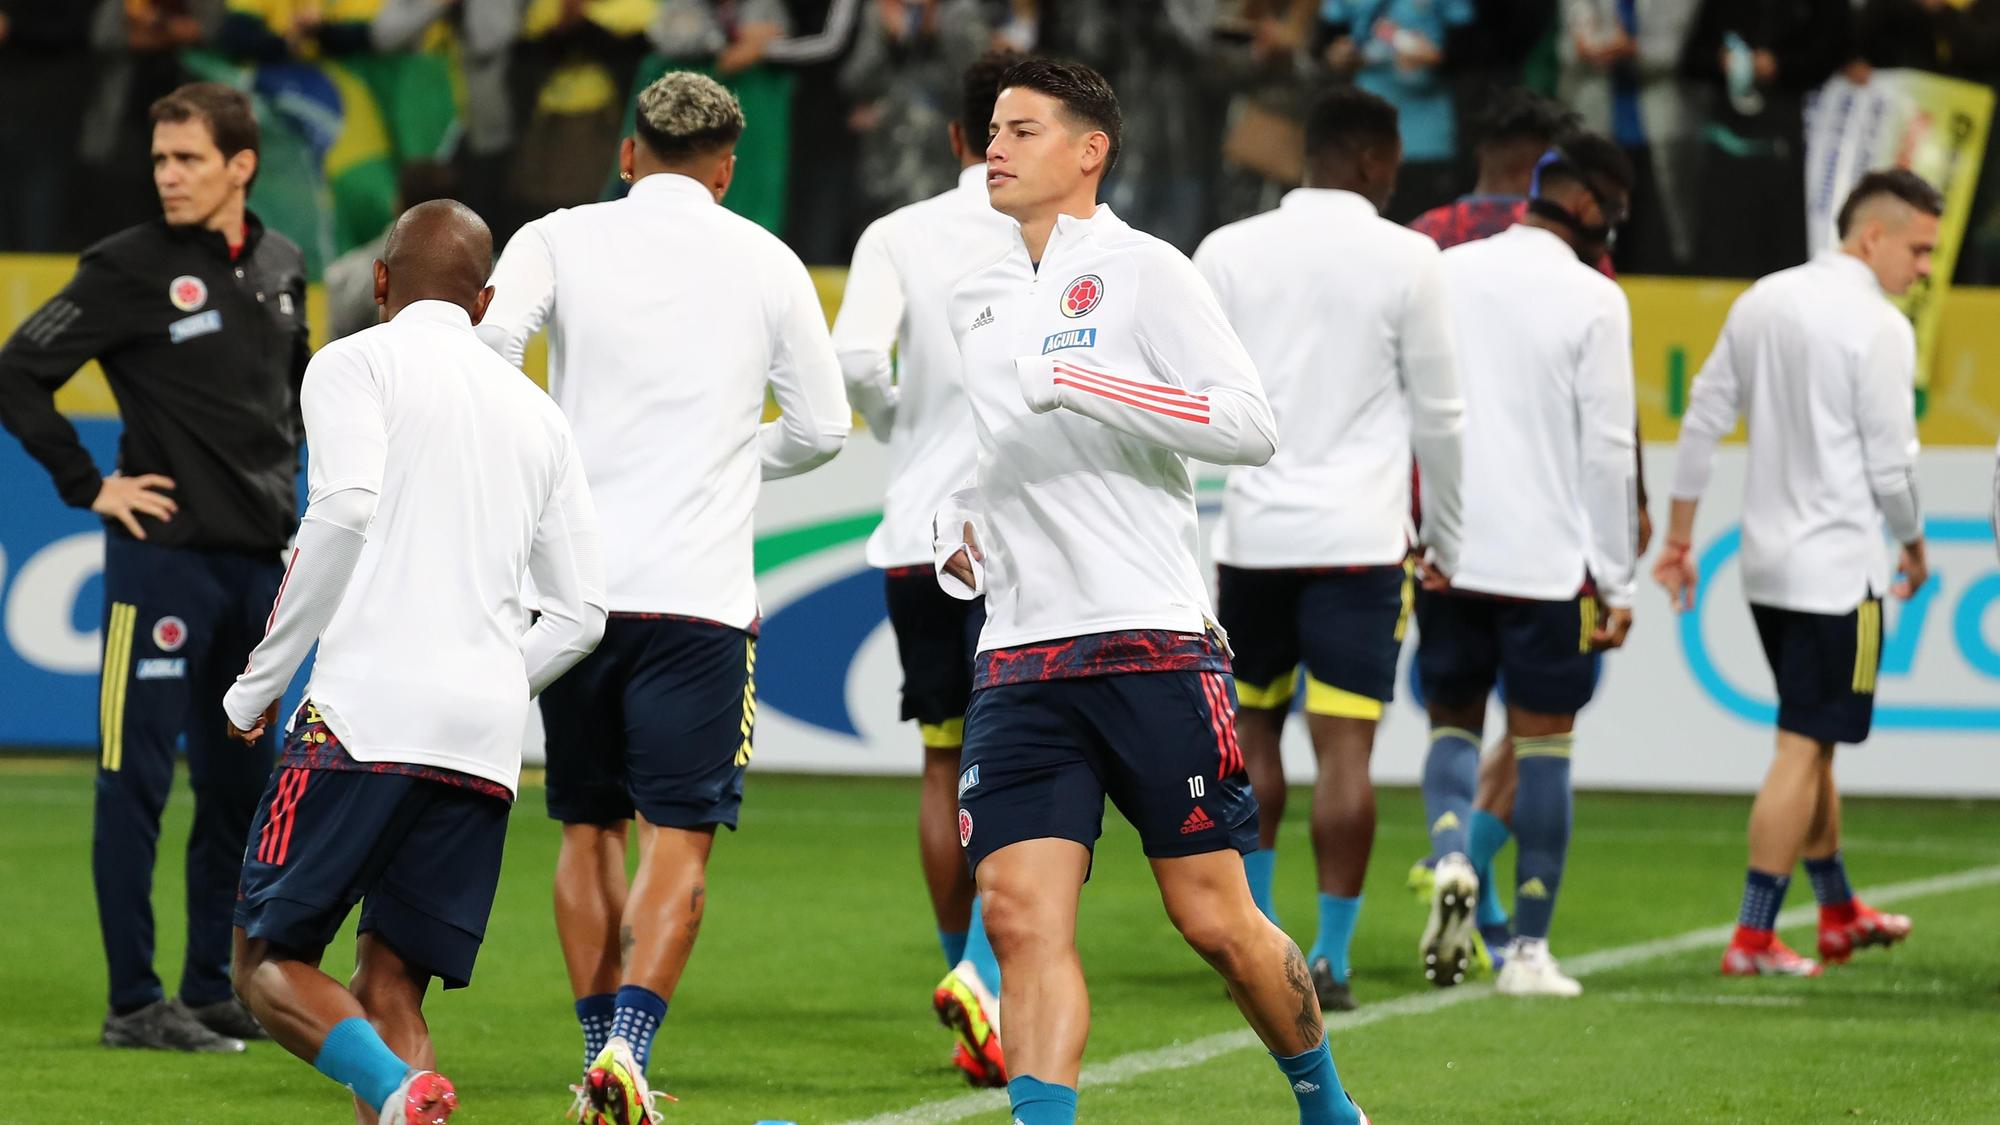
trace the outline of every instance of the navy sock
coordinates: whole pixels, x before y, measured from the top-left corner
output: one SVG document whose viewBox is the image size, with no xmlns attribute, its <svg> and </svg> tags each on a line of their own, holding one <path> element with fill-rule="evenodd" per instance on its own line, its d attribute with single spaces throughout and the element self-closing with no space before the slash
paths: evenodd
<svg viewBox="0 0 2000 1125">
<path fill-rule="evenodd" d="M 1077 1117 L 1077 1092 L 1074 1088 L 1041 1082 L 1033 1077 L 1023 1076 L 1010 1080 L 1007 1085 L 1014 1125 L 1074 1125 Z"/>
<path fill-rule="evenodd" d="M 1279 924 L 1273 897 L 1276 852 L 1274 848 L 1257 850 L 1244 854 L 1243 859 L 1246 876 L 1254 901 L 1261 913 L 1275 925 Z"/>
<path fill-rule="evenodd" d="M 1749 868 L 1746 873 L 1745 888 L 1739 914 L 1739 926 L 1743 929 L 1765 933 L 1773 932 L 1790 880 L 1789 875 L 1776 875 Z"/>
<path fill-rule="evenodd" d="M 668 1002 L 652 991 L 635 985 L 622 985 L 616 994 L 614 1018 L 610 1036 L 624 1038 L 631 1046 L 636 1063 L 643 1073 L 648 1064 L 653 1039 L 668 1009 Z"/>
<path fill-rule="evenodd" d="M 1516 871 L 1515 931 L 1523 938 L 1547 939 L 1557 896 L 1561 881 L 1572 827 L 1572 799 L 1570 783 L 1570 757 L 1573 735 L 1566 733 L 1542 737 L 1515 739 L 1519 781 L 1512 820 L 1518 844 Z"/>
<path fill-rule="evenodd" d="M 937 935 L 947 968 L 954 967 L 963 960 L 968 936 L 966 931 L 950 931 L 939 929 Z"/>
<path fill-rule="evenodd" d="M 1360 1116 L 1341 1085 L 1327 1041 L 1323 1039 L 1318 1046 L 1299 1055 L 1288 1057 L 1272 1056 L 1290 1084 L 1298 1103 L 1300 1125 L 1356 1125 Z"/>
<path fill-rule="evenodd" d="M 606 993 L 580 998 L 575 1001 L 575 1011 L 583 1032 L 585 1046 L 584 1053 L 584 1072 L 588 1072 L 610 1036 L 616 1012 L 616 994 Z"/>
<path fill-rule="evenodd" d="M 1308 957 L 1308 963 L 1325 958 L 1335 980 L 1345 983 L 1350 975 L 1349 955 L 1353 936 L 1362 902 L 1362 896 L 1344 897 L 1321 892 L 1318 897 L 1319 931 Z"/>
<path fill-rule="evenodd" d="M 370 1023 L 364 1018 L 353 1017 L 339 1021 L 330 1030 L 313 1064 L 318 1071 L 346 1087 L 364 1102 L 379 1111 L 384 1107 L 411 1068 L 390 1050 Z"/>
<path fill-rule="evenodd" d="M 996 997 L 1001 993 L 1001 973 L 997 958 L 988 939 L 983 922 L 983 905 L 981 900 L 976 898 L 973 905 L 967 939 L 962 959 L 970 964 L 978 974 L 983 985 Z"/>
<path fill-rule="evenodd" d="M 1481 883 L 1476 920 L 1481 927 L 1505 926 L 1509 916 L 1501 903 L 1492 870 L 1493 859 L 1512 836 L 1511 830 L 1506 823 L 1483 809 L 1475 809 L 1471 819 L 1468 856 Z"/>
<path fill-rule="evenodd" d="M 1468 852 L 1468 825 L 1476 792 L 1480 749 L 1477 734 L 1460 728 L 1438 727 L 1432 729 L 1430 747 L 1424 764 L 1421 785 L 1434 857 Z"/>
<path fill-rule="evenodd" d="M 1841 907 L 1851 904 L 1854 897 L 1847 878 L 1841 854 L 1837 851 L 1826 859 L 1805 859 L 1804 863 L 1817 903 L 1823 907 Z"/>
</svg>

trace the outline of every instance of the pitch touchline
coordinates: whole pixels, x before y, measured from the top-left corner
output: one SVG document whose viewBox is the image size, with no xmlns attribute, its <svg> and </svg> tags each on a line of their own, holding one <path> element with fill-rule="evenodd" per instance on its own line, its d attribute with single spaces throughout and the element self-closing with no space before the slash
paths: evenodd
<svg viewBox="0 0 2000 1125">
<path fill-rule="evenodd" d="M 1152 1073 L 1187 1068 L 1235 1051 L 1262 1047 L 1255 1035 L 1245 1027 L 1180 1044 L 1130 1053 L 1082 1068 L 1080 1087 L 1092 1090 L 1118 1085 Z M 1579 978 L 1685 952 L 1720 946 L 1732 936 L 1734 923 L 1691 931 L 1665 938 L 1586 953 L 1563 961 L 1564 971 Z M 1395 1017 L 1422 1015 L 1493 996 L 1491 983 L 1480 983 L 1443 990 L 1405 995 L 1328 1019 L 1331 1035 Z M 844 1125 L 936 1125 L 1006 1108 L 1009 1103 L 1004 1091 L 990 1090 L 959 1096 L 853 1122 Z M 1881 905 L 2000 883 L 2000 864 L 1873 888 L 1864 893 L 1868 903 Z M 1816 919 L 1817 906 L 1796 906 L 1781 913 L 1778 925 L 1788 927 Z"/>
</svg>

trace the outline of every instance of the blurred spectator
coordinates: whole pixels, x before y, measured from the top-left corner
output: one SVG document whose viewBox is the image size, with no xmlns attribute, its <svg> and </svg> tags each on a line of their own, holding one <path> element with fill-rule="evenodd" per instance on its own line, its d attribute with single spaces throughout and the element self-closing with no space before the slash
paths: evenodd
<svg viewBox="0 0 2000 1125">
<path fill-rule="evenodd" d="M 0 0 L 0 107 L 0 191 L 0 249 L 49 253 L 68 245 L 68 199 L 83 105 L 92 81 L 90 34 L 93 15 L 89 5 L 65 0 Z"/>
<path fill-rule="evenodd" d="M 993 36 L 978 0 L 869 0 L 852 49 L 840 71 L 840 88 L 854 104 L 848 126 L 860 136 L 859 181 L 862 201 L 873 215 L 945 192 L 957 182 L 959 163 L 941 139 L 955 114 L 955 94 L 965 69 L 988 48 Z M 984 135 L 972 141 L 983 149 Z"/>
<path fill-rule="evenodd" d="M 1684 72 L 1698 81 L 1705 95 L 1707 121 L 1697 167 L 1695 269 L 1723 276 L 1756 277 L 1800 263 L 1806 255 L 1802 100 L 1851 58 L 1851 0 L 1702 0 L 1683 57 Z"/>
<path fill-rule="evenodd" d="M 1284 194 L 1302 183 L 1304 143 L 1303 126 L 1308 80 L 1311 70 L 1309 51 L 1317 23 L 1319 0 L 1237 0 L 1220 5 L 1207 73 L 1226 114 L 1219 126 L 1223 162 L 1208 223 L 1201 231 L 1275 208 Z"/>
<path fill-rule="evenodd" d="M 1447 76 L 1445 46 L 1452 30 L 1472 24 L 1475 14 L 1473 0 L 1323 0 L 1320 16 L 1330 40 L 1323 57 L 1337 76 L 1351 76 L 1355 84 L 1392 102 L 1399 110 L 1405 159 L 1388 217 L 1403 223 L 1422 211 L 1452 198 L 1458 181 L 1455 109 Z"/>
<path fill-rule="evenodd" d="M 377 306 L 375 302 L 374 263 L 381 256 L 392 220 L 376 237 L 344 253 L 325 268 L 324 281 L 329 323 L 329 340 L 345 337 L 377 323 Z M 455 196 L 455 179 L 447 166 L 431 161 L 411 161 L 400 168 L 394 212 L 396 216 L 421 203 Z"/>
<path fill-rule="evenodd" d="M 1620 234 L 1614 257 L 1621 272 L 1683 273 L 1693 254 L 1693 200 L 1697 124 L 1679 65 L 1698 0 L 1569 0 L 1563 10 L 1562 32 L 1557 44 L 1561 64 L 1560 99 L 1580 115 L 1586 128 L 1611 136 L 1630 156 L 1637 178 L 1632 195 L 1632 219 Z"/>
<path fill-rule="evenodd" d="M 87 243 L 113 230 L 154 217 L 160 208 L 150 173 L 150 104 L 193 77 L 182 61 L 182 49 L 211 40 L 222 20 L 222 0 L 101 0 L 95 6 L 91 35 L 93 83 L 77 138 L 77 155 L 81 163 L 75 193 Z M 92 8 L 88 0 L 78 0 L 78 6 Z"/>
<path fill-rule="evenodd" d="M 597 200 L 602 194 L 619 136 L 619 127 L 636 75 L 651 46 L 649 36 L 683 34 L 682 28 L 713 19 L 710 3 L 690 0 L 527 0 L 509 77 L 515 116 L 522 128 L 509 177 L 511 198 L 520 210 L 500 224 L 507 230 L 553 209 Z"/>
</svg>

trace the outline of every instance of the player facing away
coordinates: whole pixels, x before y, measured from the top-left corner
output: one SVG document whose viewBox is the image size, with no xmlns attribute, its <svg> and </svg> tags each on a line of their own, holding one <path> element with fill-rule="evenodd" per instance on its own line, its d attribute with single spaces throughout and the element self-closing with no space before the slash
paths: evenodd
<svg viewBox="0 0 2000 1125">
<path fill-rule="evenodd" d="M 648 1119 L 651 1095 L 644 1076 L 654 1038 L 695 944 L 706 900 L 706 868 L 717 826 L 736 827 L 754 730 L 757 603 L 752 557 L 754 508 L 761 480 L 799 474 L 836 455 L 852 419 L 818 297 L 804 265 L 777 237 L 719 205 L 731 182 L 744 117 L 734 95 L 707 76 L 674 71 L 639 94 L 635 136 L 622 142 L 618 162 L 631 191 L 624 199 L 558 211 L 528 224 L 512 238 L 493 272 L 497 295 L 479 334 L 516 365 L 535 331 L 550 326 L 550 393 L 570 420 L 604 528 L 610 619 L 602 645 L 541 701 L 547 741 L 547 808 L 564 829 L 554 884 L 556 921 L 584 1041 L 586 1069 L 575 1112 L 624 1124 Z M 637 813 L 638 873 L 626 884 L 626 837 Z M 761 423 L 768 386 L 783 417 Z"/>
<path fill-rule="evenodd" d="M 1474 906 L 1479 883 L 1466 854 L 1487 696 L 1504 679 L 1507 727 L 1520 764 L 1513 814 L 1518 843 L 1515 934 L 1495 986 L 1504 993 L 1575 996 L 1581 986 L 1560 972 L 1546 945 L 1571 829 L 1570 760 L 1575 716 L 1595 692 L 1594 652 L 1622 644 L 1630 626 L 1636 531 L 1634 404 L 1629 307 L 1619 287 L 1592 267 L 1628 207 L 1632 168 L 1622 152 L 1607 138 L 1583 132 L 1545 155 L 1525 220 L 1498 235 L 1443 252 L 1466 409 L 1463 503 L 1465 527 L 1458 570 L 1442 590 L 1428 582 L 1418 597 L 1419 671 L 1431 721 L 1431 741 L 1423 772 L 1425 811 L 1438 860 L 1430 914 L 1418 947 L 1423 971 L 1439 987 L 1462 982 L 1475 952 Z"/>
<path fill-rule="evenodd" d="M 310 362 L 301 393 L 309 460 L 309 501 L 265 637 L 222 703 L 238 739 L 253 741 L 276 723 L 278 699 L 315 641 L 319 644 L 308 687 L 251 830 L 235 915 L 235 988 L 277 1042 L 353 1092 L 360 1125 L 443 1123 L 456 1107 L 456 1091 L 440 1074 L 420 1005 L 433 977 L 452 989 L 469 983 L 496 889 L 529 701 L 596 644 L 606 619 L 596 519 L 567 422 L 548 399 L 482 345 L 472 330 L 493 295 L 483 284 L 493 246 L 486 226 L 462 204 L 438 200 L 411 209 L 394 225 L 374 274 L 385 323 L 330 344 Z M 362 905 L 355 975 L 346 987 L 318 969 L 321 954 L 357 901 Z M 541 615 L 524 634 L 520 590 L 532 575 Z"/>
<path fill-rule="evenodd" d="M 985 618 L 982 602 L 952 598 L 940 589 L 932 572 L 931 520 L 952 488 L 972 474 L 977 448 L 946 303 L 961 278 L 1000 256 L 1014 237 L 1012 222 L 993 209 L 987 195 L 984 144 L 1000 78 L 1017 56 L 994 52 L 974 62 L 964 74 L 960 119 L 949 124 L 947 141 L 962 166 L 958 187 L 880 218 L 863 231 L 855 251 L 832 337 L 853 404 L 877 439 L 889 444 L 889 482 L 882 522 L 867 542 L 866 562 L 885 571 L 886 603 L 903 671 L 902 718 L 918 722 L 924 751 L 919 838 L 923 868 L 948 973 L 933 991 L 933 1008 L 956 1036 L 953 1062 L 975 1086 L 1000 1086 L 1007 1080 L 999 1037 L 998 966 L 982 925 L 975 889 L 957 841 L 956 790 L 976 642 Z"/>
<path fill-rule="evenodd" d="M 1369 768 L 1376 727 L 1393 687 L 1412 596 L 1409 462 L 1413 451 L 1422 470 L 1425 545 L 1446 574 L 1456 567 L 1463 417 L 1440 252 L 1430 238 L 1379 217 L 1395 187 L 1401 152 L 1395 106 L 1371 93 L 1340 87 L 1318 97 L 1306 120 L 1306 186 L 1288 193 L 1278 209 L 1222 228 L 1206 239 L 1193 257 L 1256 365 L 1279 427 L 1278 451 L 1266 465 L 1231 470 L 1215 550 L 1219 566 L 1218 615 L 1233 644 L 1238 701 L 1237 733 L 1259 808 L 1259 849 L 1244 858 L 1254 898 L 1275 923 L 1271 897 L 1276 837 L 1287 797 L 1279 742 L 1301 678 L 1305 712 L 1319 769 L 1312 802 L 1312 838 L 1318 878 L 1318 935 L 1307 959 L 1322 1009 L 1352 1010 L 1348 957 L 1375 832 L 1375 801 Z"/>
<path fill-rule="evenodd" d="M 1077 1078 L 1090 1014 L 1075 938 L 1078 902 L 1108 797 L 1138 830 L 1172 923 L 1216 971 L 1293 1086 L 1305 1124 L 1363 1120 L 1340 1086 L 1302 953 L 1256 909 L 1239 854 L 1255 847 L 1255 806 L 1235 740 L 1228 652 L 1212 622 L 1199 563 L 1191 457 L 1221 465 L 1265 463 L 1275 451 L 1275 426 L 1252 363 L 1193 264 L 1168 245 L 1128 227 L 1095 198 L 1118 153 L 1121 110 L 1106 80 L 1080 64 L 1030 59 L 1007 71 L 992 117 L 987 183 L 993 206 L 1019 226 L 1004 255 L 959 283 L 949 306 L 979 447 L 975 482 L 955 493 L 937 516 L 939 584 L 959 596 L 988 595 L 959 787 L 958 828 L 1002 969 L 1010 1100 L 1016 1125 L 1066 1125 L 1077 1118 Z"/>
<path fill-rule="evenodd" d="M 1910 599 L 1928 579 L 1923 526 L 1914 479 L 1917 444 L 1913 398 L 1916 350 L 1910 321 L 1888 300 L 1929 275 L 1943 198 L 1919 176 L 1901 169 L 1864 175 L 1837 215 L 1839 246 L 1758 282 L 1733 304 L 1717 344 L 1697 379 L 1680 436 L 1668 541 L 1654 573 L 1681 611 L 1693 608 L 1701 577 L 1692 550 L 1694 520 L 1716 445 L 1745 416 L 1748 428 L 1748 464 L 1742 522 L 1742 580 L 1778 695 L 1776 754 L 1750 812 L 1748 868 L 1738 925 L 1721 963 L 1724 975 L 1819 975 L 1819 965 L 1787 948 L 1772 932 L 1793 870 L 1802 857 L 1820 908 L 1818 949 L 1825 962 L 1845 962 L 1857 947 L 1894 944 L 1911 932 L 1908 917 L 1879 913 L 1853 897 L 1840 850 L 1840 804 L 1833 766 L 1838 743 L 1859 744 L 1869 735 L 1881 648 L 1882 595 Z M 1882 542 L 1883 529 L 1900 545 L 1899 577 L 1892 582 Z"/>
</svg>

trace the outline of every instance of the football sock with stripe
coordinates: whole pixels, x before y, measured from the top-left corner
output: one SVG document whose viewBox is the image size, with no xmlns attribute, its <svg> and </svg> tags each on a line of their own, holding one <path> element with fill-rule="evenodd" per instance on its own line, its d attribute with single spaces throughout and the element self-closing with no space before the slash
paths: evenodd
<svg viewBox="0 0 2000 1125">
<path fill-rule="evenodd" d="M 1513 819 L 1518 846 L 1516 869 L 1515 932 L 1524 938 L 1547 939 L 1561 881 L 1572 827 L 1572 798 L 1570 780 L 1572 734 L 1515 739 L 1519 776 Z"/>
<path fill-rule="evenodd" d="M 1739 914 L 1737 941 L 1741 941 L 1747 931 L 1768 945 L 1790 881 L 1789 875 L 1776 875 L 1751 868 L 1746 871 L 1745 888 Z"/>
<path fill-rule="evenodd" d="M 411 1068 L 386 1045 L 366 1018 L 351 1017 L 335 1024 L 329 1031 L 313 1064 L 318 1071 L 346 1087 L 365 1103 L 379 1111 L 384 1107 Z"/>
<path fill-rule="evenodd" d="M 1261 913 L 1275 925 L 1279 924 L 1273 898 L 1276 853 L 1274 849 L 1262 849 L 1243 854 L 1243 861 L 1246 875 L 1255 904 Z"/>
<path fill-rule="evenodd" d="M 1317 1047 L 1295 1056 L 1272 1056 L 1290 1084 L 1298 1104 L 1300 1125 L 1357 1125 L 1360 1115 L 1340 1083 L 1328 1042 L 1324 1038 Z"/>
<path fill-rule="evenodd" d="M 1854 896 L 1848 881 L 1841 854 L 1837 851 L 1825 859 L 1806 858 L 1803 862 L 1823 919 L 1844 923 L 1852 919 L 1855 912 Z"/>
<path fill-rule="evenodd" d="M 1317 894 L 1319 930 L 1308 957 L 1309 964 L 1323 958 L 1328 961 L 1330 970 L 1336 981 L 1346 983 L 1350 974 L 1349 954 L 1352 940 L 1362 902 L 1362 896 L 1345 897 L 1322 893 Z"/>
<path fill-rule="evenodd" d="M 1460 728 L 1438 727 L 1432 729 L 1430 747 L 1423 768 L 1421 786 L 1434 857 L 1467 852 L 1468 824 L 1476 792 L 1480 748 L 1477 734 Z"/>
<path fill-rule="evenodd" d="M 1028 1076 L 1011 1079 L 1007 1085 L 1014 1125 L 1074 1125 L 1077 1118 L 1077 1092 L 1074 1088 L 1046 1083 Z"/>
<path fill-rule="evenodd" d="M 1001 992 L 1001 975 L 997 958 L 988 939 L 983 922 L 983 901 L 975 897 L 971 913 L 969 929 L 961 960 L 969 963 L 978 974 L 981 982 L 995 997 Z"/>
<path fill-rule="evenodd" d="M 1506 822 L 1482 809 L 1474 809 L 1471 819 L 1468 856 L 1480 881 L 1480 889 L 1476 921 L 1482 927 L 1507 925 L 1509 915 L 1501 904 L 1497 884 L 1492 875 L 1493 859 L 1513 835 Z"/>
<path fill-rule="evenodd" d="M 605 993 L 580 998 L 575 1001 L 575 1011 L 583 1032 L 585 1046 L 583 1067 L 586 1074 L 610 1036 L 616 1012 L 616 993 Z"/>
<path fill-rule="evenodd" d="M 634 985 L 622 985 L 616 994 L 615 1011 L 611 1032 L 611 1037 L 622 1037 L 630 1044 L 635 1061 L 642 1072 L 647 1068 L 653 1039 L 668 1009 L 668 1002 L 653 991 Z"/>
<path fill-rule="evenodd" d="M 968 936 L 967 931 L 949 931 L 939 928 L 937 935 L 944 959 L 948 967 L 955 967 L 963 958 Z"/>
</svg>

